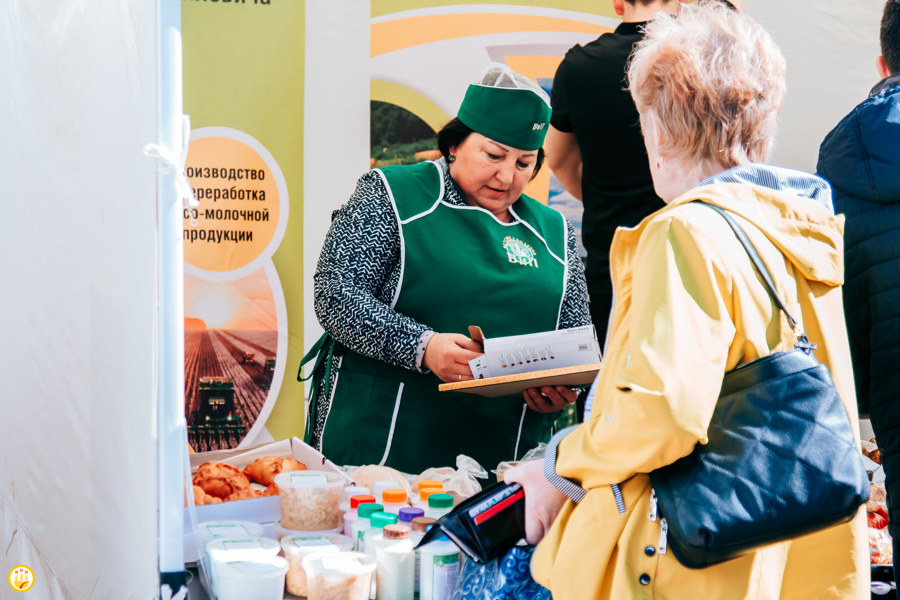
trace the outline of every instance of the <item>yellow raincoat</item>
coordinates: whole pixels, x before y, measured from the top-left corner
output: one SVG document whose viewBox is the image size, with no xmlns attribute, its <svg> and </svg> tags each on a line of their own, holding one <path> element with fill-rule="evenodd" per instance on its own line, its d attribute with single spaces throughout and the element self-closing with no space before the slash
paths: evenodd
<svg viewBox="0 0 900 600">
<path fill-rule="evenodd" d="M 856 430 L 857 412 L 840 286 L 843 281 L 843 219 L 814 202 L 792 194 L 747 184 L 716 183 L 691 190 L 631 229 L 618 229 L 610 253 L 615 296 L 606 356 L 596 382 L 591 417 L 559 443 L 556 472 L 579 483 L 588 492 L 578 505 L 568 500 L 547 535 L 536 548 L 532 563 L 532 575 L 560 600 L 595 598 L 736 599 L 869 598 L 869 560 L 864 506 L 852 521 L 699 571 L 683 567 L 671 552 L 661 552 L 660 522 L 648 519 L 651 491 L 647 473 L 689 454 L 696 443 L 703 443 L 724 373 L 746 362 L 792 346 L 796 339 L 785 317 L 774 306 L 742 246 L 723 218 L 710 208 L 688 202 L 698 198 L 732 211 L 772 274 L 780 297 L 817 346 L 815 357 L 827 364 Z M 620 515 L 609 484 L 620 483 L 626 511 Z"/>
</svg>

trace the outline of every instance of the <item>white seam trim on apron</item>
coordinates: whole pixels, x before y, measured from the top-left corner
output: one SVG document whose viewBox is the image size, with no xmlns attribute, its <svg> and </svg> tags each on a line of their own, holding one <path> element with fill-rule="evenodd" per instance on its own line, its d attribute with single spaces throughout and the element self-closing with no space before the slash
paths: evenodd
<svg viewBox="0 0 900 600">
<path fill-rule="evenodd" d="M 401 400 L 404 385 L 401 381 L 398 391 L 396 399 L 389 432 L 387 440 L 384 454 L 378 465 L 383 466 L 385 463 L 390 451 Z"/>
<path fill-rule="evenodd" d="M 517 460 L 518 456 L 518 449 L 520 441 L 523 428 L 525 415 L 528 408 L 527 404 L 524 404 L 520 420 L 514 452 L 513 457 L 514 460 Z"/>
<path fill-rule="evenodd" d="M 564 256 L 565 260 L 564 264 L 562 288 L 563 292 L 561 297 L 557 316 L 556 329 L 560 329 L 560 323 L 562 315 L 562 312 L 570 281 L 568 267 L 569 258 L 568 231 L 567 222 L 565 218 L 563 218 L 562 223 L 564 243 Z"/>
<path fill-rule="evenodd" d="M 344 357 L 343 355 L 339 357 L 337 364 L 333 368 L 336 370 L 334 383 L 331 388 L 328 407 L 321 431 L 319 437 L 317 450 L 323 454 L 324 436 L 328 418 L 332 409 L 334 396 L 335 394 L 340 373 L 340 366 Z M 316 415 L 311 415 L 314 420 Z M 315 422 L 311 425 L 315 428 Z"/>
<path fill-rule="evenodd" d="M 391 188 L 382 170 L 380 169 L 373 169 L 378 173 L 382 180 L 388 195 L 392 209 L 398 224 L 398 235 L 400 243 L 400 271 L 396 289 L 395 290 L 389 308 L 393 309 L 398 301 L 403 281 L 403 277 L 405 269 L 405 243 L 399 214 Z"/>
<path fill-rule="evenodd" d="M 549 245 L 543 236 L 528 222 L 520 218 L 515 212 L 511 205 L 508 211 L 515 217 L 518 222 L 522 224 L 541 240 L 549 254 L 564 266 L 566 266 L 565 261 L 558 256 L 550 249 Z M 564 224 L 565 226 L 565 219 L 560 212 L 558 213 Z M 564 238 L 565 245 L 567 246 L 567 235 Z"/>
<path fill-rule="evenodd" d="M 443 202 L 444 194 L 444 183 L 443 172 L 434 161 L 428 161 L 433 164 L 438 172 L 439 178 L 439 193 L 436 200 L 431 207 L 420 213 L 401 221 L 398 215 L 398 221 L 402 226 L 413 221 L 428 215 L 435 210 Z"/>
</svg>

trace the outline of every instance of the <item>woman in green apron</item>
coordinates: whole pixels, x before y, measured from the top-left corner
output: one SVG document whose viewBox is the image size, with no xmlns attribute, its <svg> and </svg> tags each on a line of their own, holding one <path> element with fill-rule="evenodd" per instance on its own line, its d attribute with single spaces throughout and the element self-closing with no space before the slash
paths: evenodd
<svg viewBox="0 0 900 600">
<path fill-rule="evenodd" d="M 575 391 L 563 387 L 531 389 L 522 394 L 498 398 L 438 392 L 439 383 L 472 379 L 468 361 L 482 353 L 480 345 L 466 335 L 469 325 L 479 325 L 489 338 L 580 326 L 590 323 L 585 281 L 572 227 L 560 213 L 522 194 L 543 160 L 542 144 L 551 112 L 546 95 L 535 83 L 494 62 L 476 84 L 470 85 L 457 116 L 438 133 L 441 160 L 372 170 L 362 177 L 348 203 L 336 211 L 315 274 L 315 312 L 327 334 L 318 348 L 307 421 L 307 440 L 333 462 L 345 465 L 384 464 L 412 474 L 430 467 L 454 466 L 457 454 L 468 454 L 490 470 L 503 460 L 514 460 L 547 438 L 558 411 L 576 399 Z"/>
</svg>

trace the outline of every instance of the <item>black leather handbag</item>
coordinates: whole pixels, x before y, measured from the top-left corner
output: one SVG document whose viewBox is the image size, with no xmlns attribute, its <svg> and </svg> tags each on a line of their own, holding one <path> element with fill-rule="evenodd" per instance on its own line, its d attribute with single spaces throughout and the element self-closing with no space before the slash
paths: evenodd
<svg viewBox="0 0 900 600">
<path fill-rule="evenodd" d="M 669 547 L 683 566 L 701 568 L 735 558 L 770 544 L 791 539 L 851 520 L 868 497 L 870 486 L 850 420 L 826 366 L 817 362 L 812 344 L 778 298 L 771 277 L 743 230 L 725 210 L 701 201 L 724 217 L 746 250 L 773 299 L 799 336 L 795 348 L 757 359 L 726 373 L 708 431 L 708 444 L 696 446 L 692 454 L 649 474 Z"/>
</svg>

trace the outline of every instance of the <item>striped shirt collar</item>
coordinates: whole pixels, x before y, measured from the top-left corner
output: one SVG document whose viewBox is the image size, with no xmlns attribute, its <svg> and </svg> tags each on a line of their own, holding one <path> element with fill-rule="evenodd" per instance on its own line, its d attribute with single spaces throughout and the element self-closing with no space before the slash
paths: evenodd
<svg viewBox="0 0 900 600">
<path fill-rule="evenodd" d="M 728 169 L 701 182 L 699 186 L 715 183 L 740 183 L 756 185 L 774 190 L 788 192 L 804 198 L 808 198 L 834 212 L 831 189 L 830 185 L 822 178 L 805 172 L 777 166 L 755 163 L 745 164 Z"/>
</svg>

